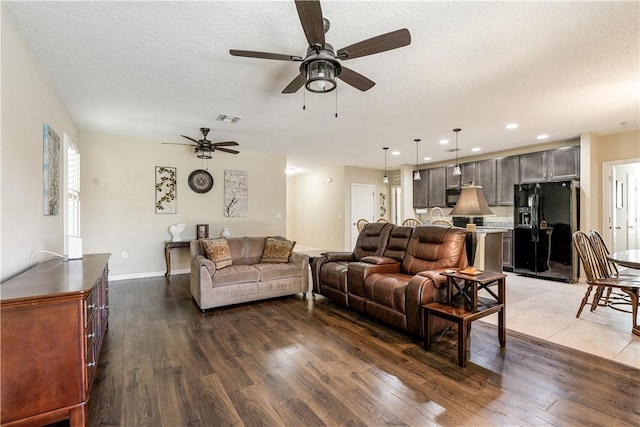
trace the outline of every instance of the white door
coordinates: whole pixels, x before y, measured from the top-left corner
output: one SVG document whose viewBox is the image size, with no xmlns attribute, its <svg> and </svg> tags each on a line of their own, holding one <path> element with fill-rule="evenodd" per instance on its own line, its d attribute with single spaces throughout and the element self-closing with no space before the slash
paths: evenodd
<svg viewBox="0 0 640 427">
<path fill-rule="evenodd" d="M 402 200 L 401 191 L 401 186 L 394 186 L 390 188 L 392 193 L 391 196 L 391 223 L 396 224 L 400 224 L 402 216 L 401 213 Z"/>
<path fill-rule="evenodd" d="M 356 224 L 357 220 L 362 218 L 366 219 L 370 222 L 375 222 L 375 209 L 374 205 L 375 195 L 375 186 L 366 184 L 352 184 L 351 187 L 351 248 L 355 247 L 355 245 L 358 235 Z"/>
<path fill-rule="evenodd" d="M 630 174 L 627 181 L 628 185 L 627 190 L 627 210 L 627 249 L 631 249 L 640 248 L 638 240 L 638 204 L 640 203 L 640 199 L 638 195 L 639 189 L 638 177 Z"/>
</svg>

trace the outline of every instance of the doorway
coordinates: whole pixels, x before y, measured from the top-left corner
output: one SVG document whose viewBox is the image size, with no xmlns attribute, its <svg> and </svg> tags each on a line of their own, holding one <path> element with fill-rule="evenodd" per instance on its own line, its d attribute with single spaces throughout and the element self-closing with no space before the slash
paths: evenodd
<svg viewBox="0 0 640 427">
<path fill-rule="evenodd" d="M 633 160 L 616 162 L 607 162 L 603 164 L 603 211 L 601 228 L 607 245 L 613 251 L 621 251 L 631 249 L 640 249 L 640 240 L 638 236 L 640 192 L 639 184 L 640 178 L 640 163 L 638 158 Z"/>
<path fill-rule="evenodd" d="M 402 216 L 401 212 L 402 202 L 402 192 L 400 186 L 392 186 L 391 189 L 391 223 L 396 224 L 400 224 Z"/>
<path fill-rule="evenodd" d="M 351 249 L 355 247 L 355 244 L 358 237 L 358 233 L 356 227 L 356 223 L 359 219 L 363 218 L 370 222 L 375 222 L 375 209 L 374 205 L 375 191 L 375 185 L 363 184 L 351 184 Z"/>
</svg>

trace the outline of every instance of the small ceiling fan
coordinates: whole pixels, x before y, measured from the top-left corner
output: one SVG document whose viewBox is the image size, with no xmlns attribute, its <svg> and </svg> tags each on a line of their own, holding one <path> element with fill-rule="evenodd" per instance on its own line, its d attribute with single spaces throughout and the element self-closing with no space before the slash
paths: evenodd
<svg viewBox="0 0 640 427">
<path fill-rule="evenodd" d="M 219 151 L 237 155 L 239 151 L 223 147 L 234 146 L 240 145 L 234 141 L 217 142 L 215 143 L 207 139 L 207 136 L 210 130 L 209 128 L 200 128 L 200 129 L 203 135 L 203 139 L 197 140 L 185 135 L 180 135 L 183 137 L 195 143 L 196 144 L 172 143 L 164 143 L 162 144 L 179 145 L 186 145 L 193 146 L 198 158 L 207 159 L 213 158 L 210 154 L 215 151 Z"/>
<path fill-rule="evenodd" d="M 328 20 L 323 17 L 320 2 L 308 0 L 295 0 L 296 8 L 309 46 L 305 57 L 282 54 L 231 49 L 230 54 L 234 56 L 301 62 L 299 74 L 285 87 L 282 93 L 295 93 L 304 85 L 310 92 L 321 93 L 330 92 L 336 88 L 336 78 L 364 92 L 375 85 L 373 81 L 354 71 L 341 65 L 340 61 L 348 60 L 378 53 L 409 45 L 412 40 L 409 31 L 405 28 L 381 35 L 350 45 L 335 52 L 333 46 L 325 41 L 325 33 L 329 30 L 330 24 Z"/>
</svg>

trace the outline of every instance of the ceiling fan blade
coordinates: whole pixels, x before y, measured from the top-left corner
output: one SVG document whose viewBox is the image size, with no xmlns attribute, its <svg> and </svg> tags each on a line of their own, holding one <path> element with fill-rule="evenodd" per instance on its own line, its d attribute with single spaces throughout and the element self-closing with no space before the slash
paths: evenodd
<svg viewBox="0 0 640 427">
<path fill-rule="evenodd" d="M 197 144 L 200 144 L 200 142 L 188 136 L 182 135 L 181 136 L 187 139 L 192 141 Z"/>
<path fill-rule="evenodd" d="M 341 72 L 338 76 L 339 79 L 352 86 L 362 91 L 366 91 L 372 88 L 376 83 L 362 75 L 350 69 L 343 66 Z"/>
<path fill-rule="evenodd" d="M 299 74 L 283 89 L 282 93 L 294 93 L 298 91 L 304 84 L 306 82 L 306 78 L 303 74 Z"/>
<path fill-rule="evenodd" d="M 386 51 L 409 45 L 411 41 L 411 37 L 409 31 L 406 29 L 402 29 L 384 34 L 359 42 L 338 50 L 337 55 L 342 59 L 346 60 L 369 55 Z"/>
<path fill-rule="evenodd" d="M 317 44 L 324 46 L 325 42 L 324 22 L 320 3 L 319 1 L 303 0 L 296 0 L 295 2 L 297 10 L 305 35 L 310 46 Z"/>
<path fill-rule="evenodd" d="M 180 143 L 176 143 L 162 142 L 162 144 L 172 145 L 176 145 L 191 146 L 195 146 L 194 144 Z"/>
<path fill-rule="evenodd" d="M 240 145 L 236 142 L 234 141 L 224 141 L 226 142 L 221 142 L 213 143 L 213 146 L 217 148 L 217 147 L 224 146 L 236 146 Z"/>
<path fill-rule="evenodd" d="M 253 51 L 239 50 L 232 49 L 229 51 L 231 55 L 236 56 L 253 58 L 268 59 L 276 60 L 293 61 L 302 61 L 303 57 L 290 55 L 273 53 Z"/>
<path fill-rule="evenodd" d="M 235 150 L 229 149 L 216 147 L 211 151 L 220 151 L 232 154 L 237 154 L 240 152 Z"/>
</svg>

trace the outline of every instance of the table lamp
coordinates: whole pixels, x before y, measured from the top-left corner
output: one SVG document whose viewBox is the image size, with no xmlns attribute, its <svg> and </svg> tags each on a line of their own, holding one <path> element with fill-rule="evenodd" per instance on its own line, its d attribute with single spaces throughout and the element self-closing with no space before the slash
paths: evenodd
<svg viewBox="0 0 640 427">
<path fill-rule="evenodd" d="M 476 226 L 473 222 L 473 217 L 495 215 L 489 207 L 484 197 L 481 186 L 472 185 L 462 186 L 459 197 L 456 204 L 450 213 L 450 216 L 469 217 L 469 222 L 466 226 L 467 233 L 466 238 L 467 255 L 469 267 L 460 272 L 464 274 L 478 274 L 478 271 L 473 266 L 475 258 L 477 239 Z"/>
</svg>

